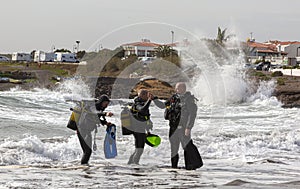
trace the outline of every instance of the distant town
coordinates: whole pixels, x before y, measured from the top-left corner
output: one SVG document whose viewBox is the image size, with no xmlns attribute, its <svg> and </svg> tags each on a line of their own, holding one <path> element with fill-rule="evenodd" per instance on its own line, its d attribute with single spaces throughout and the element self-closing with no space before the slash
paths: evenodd
<svg viewBox="0 0 300 189">
<path fill-rule="evenodd" d="M 239 48 L 243 48 L 248 63 L 258 63 L 262 61 L 267 61 L 275 64 L 295 66 L 300 63 L 300 57 L 299 52 L 300 46 L 300 42 L 296 41 L 286 41 L 270 40 L 266 42 L 256 42 L 254 38 L 250 38 L 244 42 L 240 42 L 240 45 L 236 46 L 228 45 L 225 42 L 223 45 L 225 49 L 232 50 Z M 0 54 L 0 62 L 35 62 L 39 63 L 44 62 L 54 62 L 79 63 L 81 59 L 86 52 L 83 50 L 79 52 L 79 42 L 77 48 L 72 52 L 66 49 L 58 49 L 55 51 L 49 52 L 45 52 L 40 50 L 36 50 L 30 53 L 19 52 L 15 52 L 11 54 Z M 157 56 L 157 52 L 160 47 L 169 47 L 169 49 L 174 50 L 180 57 L 180 52 L 191 43 L 186 39 L 180 42 L 176 42 L 169 44 L 164 44 L 154 43 L 147 39 L 143 39 L 136 42 L 127 43 L 119 46 L 124 50 L 123 54 L 125 58 L 131 55 L 136 55 L 140 60 L 152 62 L 150 61 Z"/>
</svg>

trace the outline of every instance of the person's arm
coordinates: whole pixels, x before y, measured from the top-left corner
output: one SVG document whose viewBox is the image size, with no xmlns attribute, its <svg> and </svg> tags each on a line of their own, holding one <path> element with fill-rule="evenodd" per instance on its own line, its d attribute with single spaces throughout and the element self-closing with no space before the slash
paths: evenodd
<svg viewBox="0 0 300 189">
<path fill-rule="evenodd" d="M 140 104 L 142 103 L 137 103 L 135 109 L 136 107 L 136 109 L 140 114 L 145 115 L 148 113 L 148 110 L 150 106 L 151 102 L 150 98 L 145 104 L 145 105 Z"/>
<path fill-rule="evenodd" d="M 188 114 L 189 112 L 187 119 L 188 119 L 187 122 L 187 127 L 185 128 L 189 129 L 193 129 L 192 128 L 194 125 L 197 114 L 197 106 L 194 101 L 194 99 L 190 99 L 190 104 L 189 102 L 187 107 L 188 111 Z"/>
<path fill-rule="evenodd" d="M 163 109 L 165 108 L 165 103 L 161 101 L 157 98 L 156 98 L 152 101 L 154 101 L 154 103 L 158 108 Z"/>
<path fill-rule="evenodd" d="M 106 119 L 100 119 L 100 118 L 99 116 L 100 124 L 103 125 L 107 125 L 108 121 L 107 123 Z"/>
<path fill-rule="evenodd" d="M 96 112 L 98 113 L 97 114 L 99 118 L 103 116 L 106 116 L 107 112 L 105 112 L 101 110 L 100 110 Z"/>
</svg>

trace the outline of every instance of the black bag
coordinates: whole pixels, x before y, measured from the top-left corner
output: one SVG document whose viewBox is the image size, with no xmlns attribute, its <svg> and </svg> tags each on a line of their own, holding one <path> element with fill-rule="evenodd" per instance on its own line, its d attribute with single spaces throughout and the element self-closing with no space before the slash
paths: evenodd
<svg viewBox="0 0 300 189">
<path fill-rule="evenodd" d="M 185 168 L 188 170 L 194 170 L 203 166 L 203 162 L 199 152 L 196 146 L 194 145 L 192 140 L 191 139 L 187 145 L 184 150 Z"/>
</svg>

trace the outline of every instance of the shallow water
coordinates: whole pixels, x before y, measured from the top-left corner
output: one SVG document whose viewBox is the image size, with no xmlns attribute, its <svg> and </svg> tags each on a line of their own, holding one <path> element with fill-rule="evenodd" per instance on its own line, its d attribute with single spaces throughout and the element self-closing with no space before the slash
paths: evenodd
<svg viewBox="0 0 300 189">
<path fill-rule="evenodd" d="M 104 138 L 105 128 L 101 127 L 96 137 L 98 148 L 92 155 L 90 162 L 91 167 L 83 167 L 79 165 L 82 152 L 76 135 L 73 131 L 66 128 L 70 113 L 69 107 L 74 107 L 73 103 L 64 101 L 67 94 L 41 89 L 30 91 L 15 90 L 0 92 L 0 132 L 0 188 L 7 188 L 87 188 L 105 188 L 109 187 L 128 188 L 139 187 L 156 188 L 190 188 L 195 187 L 242 188 L 295 188 L 300 187 L 300 155 L 300 128 L 298 124 L 300 118 L 298 109 L 283 109 L 275 98 L 271 97 L 253 95 L 247 102 L 228 105 L 209 105 L 199 102 L 198 116 L 192 133 L 192 137 L 202 156 L 205 165 L 196 171 L 176 170 L 168 168 L 170 164 L 170 152 L 168 138 L 168 123 L 162 117 L 163 111 L 153 106 L 151 108 L 154 125 L 153 133 L 160 135 L 162 139 L 161 145 L 156 148 L 146 147 L 139 166 L 127 166 L 127 161 L 134 148 L 133 136 L 122 136 L 118 126 L 117 140 L 118 156 L 114 159 L 105 159 L 102 149 Z M 120 126 L 119 113 L 121 108 L 118 102 L 108 108 L 116 114 L 108 120 Z M 182 148 L 180 154 L 180 166 L 184 166 Z"/>
</svg>

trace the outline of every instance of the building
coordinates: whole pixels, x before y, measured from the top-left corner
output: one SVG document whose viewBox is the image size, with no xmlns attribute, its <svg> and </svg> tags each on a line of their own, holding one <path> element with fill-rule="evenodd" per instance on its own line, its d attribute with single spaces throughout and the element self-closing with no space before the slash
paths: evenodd
<svg viewBox="0 0 300 189">
<path fill-rule="evenodd" d="M 125 57 L 131 55 L 135 54 L 136 55 L 139 57 L 154 57 L 155 55 L 155 48 L 159 47 L 160 45 L 161 44 L 153 43 L 147 39 L 143 39 L 139 42 L 137 42 L 125 44 L 121 45 L 121 46 L 124 50 Z"/>
<path fill-rule="evenodd" d="M 295 65 L 300 63 L 300 42 L 296 41 L 282 41 L 275 40 L 267 42 L 268 44 L 272 44 L 276 46 L 278 50 L 279 51 L 283 51 L 287 61 L 288 65 Z"/>
<path fill-rule="evenodd" d="M 276 46 L 278 51 L 282 51 L 286 52 L 286 48 L 292 45 L 299 44 L 300 44 L 300 42 L 296 41 L 284 41 L 272 40 L 268 40 L 270 41 L 266 42 L 266 44 L 272 44 Z"/>
<path fill-rule="evenodd" d="M 264 59 L 267 61 L 274 62 L 272 63 L 278 64 L 287 63 L 287 61 L 286 57 L 287 53 L 282 51 L 281 50 L 276 44 L 270 43 L 262 43 L 256 42 L 253 40 L 249 41 L 247 41 L 245 45 L 246 45 L 247 53 L 248 58 L 249 62 L 254 63 L 259 60 L 263 60 Z"/>
</svg>

